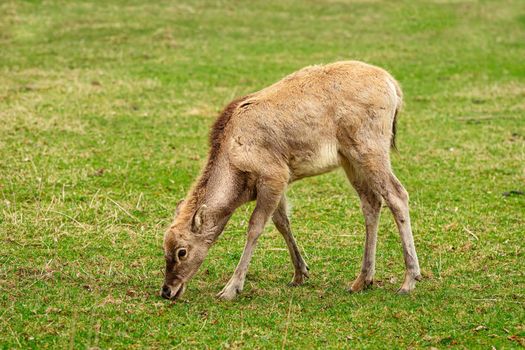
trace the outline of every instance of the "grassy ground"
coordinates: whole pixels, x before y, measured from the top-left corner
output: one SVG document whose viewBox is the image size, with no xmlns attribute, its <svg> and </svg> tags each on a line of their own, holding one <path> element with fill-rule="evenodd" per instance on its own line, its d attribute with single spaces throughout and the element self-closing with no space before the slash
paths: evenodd
<svg viewBox="0 0 525 350">
<path fill-rule="evenodd" d="M 525 346 L 525 195 L 502 193 L 525 188 L 525 3 L 521 0 L 487 1 L 288 1 L 5 1 L 0 6 L 0 348 L 158 348 L 162 347 L 237 348 L 517 348 Z M 289 188 L 295 234 L 311 269 L 311 279 L 299 289 L 285 286 L 293 274 L 283 241 L 272 226 L 260 240 L 242 297 L 234 302 L 219 302 L 213 297 L 227 281 L 242 251 L 249 206 L 240 208 L 179 303 L 170 303 L 159 298 L 163 267 L 162 236 L 178 200 L 182 198 L 203 164 L 207 150 L 207 130 L 220 108 L 235 96 L 255 91 L 306 65 L 357 58 L 389 69 L 403 86 L 407 102 L 398 127 L 399 153 L 392 157 L 396 172 L 411 194 L 413 226 L 424 279 L 411 296 L 395 295 L 403 274 L 402 251 L 391 215 L 385 209 L 381 219 L 378 250 L 377 285 L 362 294 L 350 295 L 344 289 L 360 269 L 364 231 L 358 200 L 340 171 L 302 181 Z"/>
</svg>

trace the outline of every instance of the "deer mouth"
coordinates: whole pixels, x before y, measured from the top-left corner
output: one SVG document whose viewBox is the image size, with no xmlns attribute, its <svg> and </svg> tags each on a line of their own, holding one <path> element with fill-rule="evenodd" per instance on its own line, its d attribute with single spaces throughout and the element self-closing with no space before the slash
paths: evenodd
<svg viewBox="0 0 525 350">
<path fill-rule="evenodd" d="M 167 285 L 163 286 L 161 293 L 161 296 L 166 299 L 171 300 L 176 300 L 180 298 L 184 292 L 186 288 L 186 287 L 185 283 L 181 282 L 172 287 L 167 286 Z"/>
<path fill-rule="evenodd" d="M 180 298 L 184 292 L 186 288 L 186 285 L 183 283 L 181 283 L 176 290 L 172 290 L 170 299 L 175 300 Z"/>
</svg>

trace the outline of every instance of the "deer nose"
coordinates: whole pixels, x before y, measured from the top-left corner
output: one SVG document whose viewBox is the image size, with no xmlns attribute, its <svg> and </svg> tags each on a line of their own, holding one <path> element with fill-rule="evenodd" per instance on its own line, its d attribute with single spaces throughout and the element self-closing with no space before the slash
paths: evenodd
<svg viewBox="0 0 525 350">
<path fill-rule="evenodd" d="M 161 296 L 166 299 L 170 299 L 171 295 L 171 288 L 169 286 L 165 285 L 163 285 L 161 292 Z"/>
</svg>

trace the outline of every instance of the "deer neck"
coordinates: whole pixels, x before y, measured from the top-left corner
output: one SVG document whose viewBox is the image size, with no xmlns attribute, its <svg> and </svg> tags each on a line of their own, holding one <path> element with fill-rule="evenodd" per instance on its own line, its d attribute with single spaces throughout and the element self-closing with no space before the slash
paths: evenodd
<svg viewBox="0 0 525 350">
<path fill-rule="evenodd" d="M 216 159 L 209 159 L 191 196 L 196 197 L 191 201 L 195 203 L 195 210 L 205 204 L 209 213 L 208 220 L 211 244 L 219 237 L 235 209 L 246 201 L 244 183 L 238 170 L 234 169 L 231 165 L 227 157 L 223 155 L 219 155 Z"/>
</svg>

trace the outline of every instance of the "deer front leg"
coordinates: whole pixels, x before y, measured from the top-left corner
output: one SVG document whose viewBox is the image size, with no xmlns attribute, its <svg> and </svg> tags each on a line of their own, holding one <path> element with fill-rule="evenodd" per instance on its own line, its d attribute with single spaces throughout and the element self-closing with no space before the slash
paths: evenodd
<svg viewBox="0 0 525 350">
<path fill-rule="evenodd" d="M 285 239 L 294 268 L 294 276 L 290 284 L 292 286 L 297 286 L 303 284 L 308 277 L 309 279 L 309 269 L 302 256 L 293 235 L 290 227 L 290 223 L 287 212 L 286 196 L 283 195 L 276 210 L 273 215 L 272 219 L 276 227 L 283 237 Z"/>
<path fill-rule="evenodd" d="M 281 196 L 284 190 L 286 182 L 280 186 L 275 185 L 271 187 L 271 183 L 262 182 L 257 188 L 257 204 L 250 218 L 247 239 L 242 256 L 232 276 L 229 281 L 220 293 L 216 296 L 224 300 L 233 300 L 243 289 L 245 279 L 249 264 L 253 254 L 257 241 L 263 230 L 266 223 L 278 205 Z"/>
</svg>

